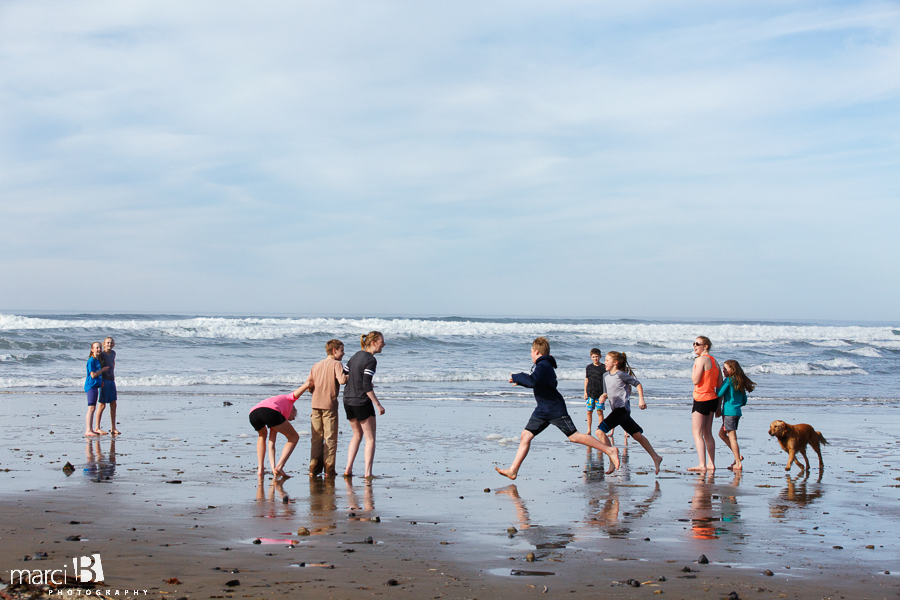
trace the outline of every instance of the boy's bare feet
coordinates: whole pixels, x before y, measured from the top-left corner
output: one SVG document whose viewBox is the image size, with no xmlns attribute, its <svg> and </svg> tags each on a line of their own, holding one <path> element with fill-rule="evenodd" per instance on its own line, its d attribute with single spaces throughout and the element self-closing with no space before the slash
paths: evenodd
<svg viewBox="0 0 900 600">
<path fill-rule="evenodd" d="M 353 476 L 352 472 L 346 472 L 342 475 L 345 479 L 349 479 L 353 477 Z"/>
<path fill-rule="evenodd" d="M 729 467 L 730 470 L 737 471 L 741 471 L 742 469 L 742 464 L 738 463 Z"/>
<path fill-rule="evenodd" d="M 119 430 L 115 429 L 112 430 L 112 435 L 116 436 L 120 435 L 121 432 Z"/>
<path fill-rule="evenodd" d="M 699 465 L 697 466 L 688 468 L 687 470 L 693 472 L 705 472 L 707 469 L 705 465 Z"/>
<path fill-rule="evenodd" d="M 286 473 L 285 471 L 276 469 L 273 473 L 275 477 L 279 477 L 283 479 L 291 478 L 292 476 Z"/>
<path fill-rule="evenodd" d="M 658 475 L 660 471 L 660 465 L 663 460 L 662 456 L 657 455 L 655 459 L 654 457 L 655 474 Z"/>
<path fill-rule="evenodd" d="M 734 468 L 737 464 L 739 471 L 741 468 L 741 466 L 738 461 L 734 461 L 727 469 L 732 470 L 734 470 Z M 741 454 L 740 458 L 740 462 L 741 461 L 745 458 Z"/>
<path fill-rule="evenodd" d="M 611 465 L 609 469 L 604 474 L 610 474 L 619 469 L 620 465 L 620 461 L 619 457 L 620 453 L 619 449 L 616 447 L 611 448 L 615 451 L 615 456 L 608 455 L 610 459 Z"/>
<path fill-rule="evenodd" d="M 84 435 L 86 437 L 95 437 L 98 435 L 92 431 L 86 431 Z"/>
<path fill-rule="evenodd" d="M 107 435 L 108 433 L 108 432 L 98 428 L 95 430 L 95 434 L 98 435 Z"/>
<path fill-rule="evenodd" d="M 517 477 L 517 473 L 510 473 L 510 469 L 500 469 L 495 467 L 495 470 L 500 474 L 510 479 L 511 480 L 515 480 Z"/>
</svg>

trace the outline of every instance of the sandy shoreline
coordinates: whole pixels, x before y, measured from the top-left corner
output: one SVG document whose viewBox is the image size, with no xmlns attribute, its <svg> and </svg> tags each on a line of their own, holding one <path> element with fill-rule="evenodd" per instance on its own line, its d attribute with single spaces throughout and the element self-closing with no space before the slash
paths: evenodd
<svg viewBox="0 0 900 600">
<path fill-rule="evenodd" d="M 484 439 L 492 433 L 514 435 L 531 411 L 482 404 L 394 405 L 380 422 L 377 470 L 382 476 L 367 486 L 362 480 L 328 483 L 299 476 L 273 486 L 270 478 L 260 487 L 253 476 L 253 446 L 245 422 L 248 399 L 235 397 L 231 408 L 204 398 L 142 400 L 132 396 L 120 439 L 86 443 L 77 436 L 78 407 L 50 395 L 29 399 L 35 414 L 22 418 L 8 401 L 0 409 L 9 424 L 10 450 L 0 466 L 0 576 L 7 583 L 12 569 L 53 569 L 72 564 L 73 557 L 100 553 L 108 590 L 144 590 L 159 597 L 263 597 L 287 592 L 320 598 L 359 598 L 385 594 L 413 597 L 502 598 L 531 594 L 611 597 L 721 598 L 733 591 L 743 598 L 897 598 L 900 578 L 897 507 L 896 413 L 867 415 L 857 410 L 809 415 L 777 414 L 794 422 L 809 417 L 830 439 L 823 476 L 784 475 L 784 457 L 763 431 L 774 415 L 754 411 L 742 423 L 748 468 L 741 477 L 720 468 L 714 476 L 692 475 L 684 470 L 696 456 L 685 438 L 689 426 L 679 411 L 640 412 L 640 422 L 665 460 L 660 477 L 653 477 L 646 453 L 629 445 L 621 472 L 605 478 L 603 461 L 549 431 L 541 435 L 514 485 L 493 473 L 493 466 L 509 464 L 515 447 Z M 304 438 L 288 469 L 302 476 L 306 466 Z M 552 572 L 546 576 L 510 576 L 511 570 Z M 287 542 L 252 544 L 255 538 L 295 541 L 291 549 Z M 645 583 L 639 589 L 613 583 L 630 579 Z M 77 468 L 68 478 L 60 469 L 67 460 Z M 290 566 L 298 563 L 334 565 L 334 569 Z M 47 560 L 22 560 L 46 551 Z M 314 535 L 296 536 L 299 527 L 307 527 Z M 695 564 L 702 553 L 711 564 Z"/>
</svg>

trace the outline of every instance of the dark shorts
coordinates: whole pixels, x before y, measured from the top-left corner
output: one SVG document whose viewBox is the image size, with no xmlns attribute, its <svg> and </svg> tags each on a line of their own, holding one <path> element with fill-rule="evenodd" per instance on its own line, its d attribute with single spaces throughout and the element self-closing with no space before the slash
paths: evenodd
<svg viewBox="0 0 900 600">
<path fill-rule="evenodd" d="M 262 407 L 252 410 L 249 416 L 250 423 L 257 432 L 265 427 L 272 428 L 284 423 L 288 420 L 279 411 L 266 407 Z"/>
<path fill-rule="evenodd" d="M 692 413 L 696 412 L 702 415 L 707 416 L 715 413 L 719 405 L 719 398 L 707 401 L 693 401 Z"/>
<path fill-rule="evenodd" d="M 93 388 L 86 390 L 87 400 L 88 406 L 95 406 L 97 402 L 100 392 L 100 388 Z"/>
<path fill-rule="evenodd" d="M 99 402 L 105 404 L 117 402 L 117 393 L 116 384 L 114 380 L 110 381 L 103 381 L 102 385 L 100 389 Z"/>
<path fill-rule="evenodd" d="M 345 412 L 347 420 L 356 420 L 360 422 L 364 421 L 370 417 L 376 416 L 373 402 L 370 400 L 362 405 L 352 405 L 344 404 Z"/>
<path fill-rule="evenodd" d="M 524 429 L 536 436 L 539 434 L 551 424 L 556 426 L 567 438 L 578 432 L 576 428 L 568 415 L 550 419 L 546 419 L 532 414 Z"/>
<path fill-rule="evenodd" d="M 632 419 L 630 412 L 625 407 L 621 407 L 614 410 L 598 425 L 597 429 L 607 434 L 611 432 L 616 426 L 621 426 L 628 434 L 633 436 L 636 433 L 643 433 L 643 429 Z"/>
<path fill-rule="evenodd" d="M 723 427 L 726 432 L 731 431 L 736 431 L 738 428 L 738 424 L 741 417 L 739 416 L 734 416 L 725 415 L 723 418 Z"/>
</svg>

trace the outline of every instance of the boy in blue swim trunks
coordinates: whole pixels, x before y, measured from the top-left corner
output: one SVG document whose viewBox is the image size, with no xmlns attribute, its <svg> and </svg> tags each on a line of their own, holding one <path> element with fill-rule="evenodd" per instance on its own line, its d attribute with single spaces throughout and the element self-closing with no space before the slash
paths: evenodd
<svg viewBox="0 0 900 600">
<path fill-rule="evenodd" d="M 509 383 L 533 389 L 537 406 L 521 434 L 519 447 L 512 465 L 507 469 L 494 468 L 501 474 L 514 481 L 521 465 L 530 450 L 531 440 L 551 424 L 557 427 L 571 441 L 600 450 L 609 456 L 612 466 L 606 471 L 607 475 L 619 468 L 619 449 L 601 442 L 589 435 L 579 433 L 572 422 L 567 410 L 564 398 L 557 389 L 556 360 L 550 354 L 549 341 L 544 337 L 537 337 L 531 347 L 532 368 L 531 373 L 519 373 L 510 375 Z"/>
<path fill-rule="evenodd" d="M 605 366 L 600 364 L 601 352 L 598 348 L 592 348 L 590 352 L 591 364 L 587 365 L 585 374 L 584 389 L 584 398 L 586 402 L 587 412 L 587 429 L 589 436 L 592 429 L 592 421 L 593 411 L 596 410 L 598 417 L 598 428 L 604 419 L 605 402 L 600 402 L 600 397 L 603 392 L 603 376 L 606 372 Z"/>
</svg>

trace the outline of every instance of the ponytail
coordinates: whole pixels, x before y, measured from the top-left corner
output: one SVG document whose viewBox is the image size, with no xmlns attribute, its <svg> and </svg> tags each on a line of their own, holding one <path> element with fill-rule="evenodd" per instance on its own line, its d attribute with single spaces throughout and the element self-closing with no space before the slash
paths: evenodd
<svg viewBox="0 0 900 600">
<path fill-rule="evenodd" d="M 370 345 L 374 343 L 378 338 L 383 338 L 383 334 L 378 331 L 371 331 L 367 334 L 360 336 L 360 341 L 361 349 L 364 350 Z"/>
<path fill-rule="evenodd" d="M 634 372 L 628 363 L 626 354 L 623 352 L 619 352 L 617 358 L 617 368 L 624 371 L 630 375 L 634 377 Z"/>
</svg>

